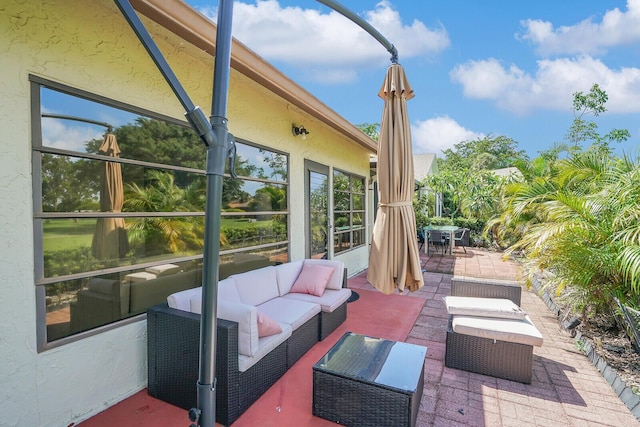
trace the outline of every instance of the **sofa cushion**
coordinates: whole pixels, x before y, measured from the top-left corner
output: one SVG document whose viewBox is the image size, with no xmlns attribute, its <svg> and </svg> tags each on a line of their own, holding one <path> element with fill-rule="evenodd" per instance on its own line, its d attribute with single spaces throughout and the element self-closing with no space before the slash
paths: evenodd
<svg viewBox="0 0 640 427">
<path fill-rule="evenodd" d="M 172 294 L 167 297 L 167 302 L 169 307 L 177 309 L 188 312 L 191 311 L 191 298 L 195 295 L 201 295 L 202 287 L 198 287 L 178 292 Z"/>
<path fill-rule="evenodd" d="M 491 339 L 534 346 L 542 346 L 543 342 L 543 338 L 541 334 L 533 324 L 528 316 L 521 320 L 487 317 L 477 317 L 473 316 L 453 315 L 451 324 L 453 331 L 457 333 Z"/>
<path fill-rule="evenodd" d="M 284 296 L 290 292 L 291 288 L 298 277 L 302 269 L 303 264 L 303 260 L 281 264 L 276 267 L 276 272 L 280 296 Z"/>
<path fill-rule="evenodd" d="M 276 320 L 277 322 L 291 325 L 293 331 L 305 323 L 319 313 L 321 309 L 320 305 L 308 302 L 279 297 L 263 303 L 259 306 L 259 310 Z"/>
<path fill-rule="evenodd" d="M 195 269 L 184 272 L 158 277 L 152 280 L 140 282 L 134 282 L 130 284 L 130 289 L 129 312 L 132 314 L 144 313 L 151 306 L 163 303 L 167 300 L 167 296 L 180 291 L 197 287 L 202 286 L 202 280 L 201 269 Z"/>
<path fill-rule="evenodd" d="M 344 262 L 339 260 L 313 259 L 305 259 L 304 262 L 306 264 L 315 264 L 332 267 L 335 269 L 329 280 L 326 287 L 328 289 L 341 289 L 343 285 L 344 267 Z"/>
<path fill-rule="evenodd" d="M 292 333 L 292 329 L 290 325 L 285 324 L 281 324 L 282 332 L 278 334 L 272 335 L 265 337 L 259 338 L 258 349 L 253 356 L 248 356 L 243 354 L 239 354 L 238 359 L 238 368 L 240 372 L 244 372 L 255 364 L 263 357 L 268 354 L 279 345 L 289 338 Z"/>
<path fill-rule="evenodd" d="M 159 276 L 173 274 L 180 272 L 181 270 L 180 266 L 175 264 L 161 264 L 163 265 L 158 265 L 150 267 L 145 268 L 145 271 L 153 274 L 159 277 Z"/>
<path fill-rule="evenodd" d="M 108 295 L 115 295 L 115 290 L 118 284 L 117 280 L 104 279 L 100 278 L 93 278 L 89 280 L 87 287 L 91 291 L 101 293 Z"/>
<path fill-rule="evenodd" d="M 282 327 L 274 320 L 270 317 L 263 313 L 259 310 L 257 315 L 258 327 L 258 334 L 260 338 L 273 335 L 282 332 Z"/>
<path fill-rule="evenodd" d="M 339 290 L 326 289 L 322 296 L 317 296 L 308 294 L 294 293 L 289 293 L 283 297 L 286 298 L 309 302 L 321 305 L 321 311 L 328 313 L 332 312 L 348 300 L 351 295 L 351 290 L 349 289 L 343 288 Z"/>
<path fill-rule="evenodd" d="M 318 296 L 322 295 L 330 278 L 334 271 L 333 267 L 317 264 L 304 263 L 301 272 L 291 288 L 290 293 L 303 293 Z"/>
<path fill-rule="evenodd" d="M 236 322 L 238 323 L 238 353 L 248 356 L 254 356 L 258 354 L 259 344 L 259 337 L 257 317 L 258 309 L 251 305 L 218 300 L 217 317 L 223 319 Z M 190 310 L 192 313 L 201 314 L 201 309 L 202 293 L 192 296 L 190 303 Z"/>
<path fill-rule="evenodd" d="M 526 313 L 511 300 L 496 298 L 465 297 L 457 296 L 448 296 L 444 298 L 447 311 L 452 315 L 463 315 L 485 317 L 491 317 L 513 319 L 525 319 Z"/>
<path fill-rule="evenodd" d="M 240 303 L 242 302 L 236 286 L 235 281 L 232 276 L 218 282 L 218 299 L 221 300 L 233 302 Z"/>
<path fill-rule="evenodd" d="M 231 276 L 234 279 L 241 301 L 246 304 L 257 306 L 264 302 L 279 296 L 276 274 L 276 267 L 272 266 L 262 268 Z"/>
</svg>

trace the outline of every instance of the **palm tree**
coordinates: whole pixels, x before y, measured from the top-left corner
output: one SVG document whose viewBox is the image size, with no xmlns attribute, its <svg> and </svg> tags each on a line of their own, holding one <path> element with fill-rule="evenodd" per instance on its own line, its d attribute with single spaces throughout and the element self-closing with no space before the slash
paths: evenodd
<svg viewBox="0 0 640 427">
<path fill-rule="evenodd" d="M 581 311 L 586 322 L 589 313 L 613 310 L 613 296 L 637 302 L 640 295 L 640 227 L 637 222 L 640 211 L 640 190 L 637 185 L 640 172 L 639 165 L 629 159 L 619 160 L 610 155 L 605 157 L 599 150 L 573 151 L 567 159 L 555 161 L 550 176 L 534 178 L 527 182 L 509 187 L 505 197 L 505 208 L 499 220 L 492 223 L 504 229 L 517 230 L 519 240 L 510 246 L 507 253 L 519 250 L 524 254 L 528 270 L 532 275 L 544 271 L 547 286 L 554 287 L 558 295 L 563 295 L 573 309 Z"/>
<path fill-rule="evenodd" d="M 159 254 L 176 253 L 203 248 L 203 222 L 201 218 L 189 216 L 173 217 L 156 216 L 127 219 L 127 229 L 134 246 L 143 251 L 146 256 Z M 181 188 L 176 185 L 173 174 L 155 170 L 149 173 L 149 185 L 142 187 L 135 183 L 128 185 L 123 210 L 134 212 L 195 212 L 204 211 L 205 191 L 200 181 L 194 181 L 185 188 Z"/>
</svg>

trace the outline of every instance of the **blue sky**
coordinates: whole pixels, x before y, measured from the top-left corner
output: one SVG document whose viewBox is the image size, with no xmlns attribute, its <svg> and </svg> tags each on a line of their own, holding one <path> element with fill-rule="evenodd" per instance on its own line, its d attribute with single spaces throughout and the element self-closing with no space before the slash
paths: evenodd
<svg viewBox="0 0 640 427">
<path fill-rule="evenodd" d="M 619 153 L 638 154 L 640 127 L 640 0 L 543 0 L 520 2 L 461 0 L 437 1 L 400 0 L 341 0 L 341 4 L 365 19 L 397 47 L 402 64 L 416 95 L 408 104 L 415 154 L 441 152 L 459 142 L 489 135 L 504 135 L 513 139 L 532 157 L 563 139 L 573 119 L 572 106 L 573 92 L 587 92 L 595 82 L 608 93 L 607 112 L 595 119 L 602 135 L 614 128 L 629 129 L 632 139 L 616 147 Z M 383 101 L 377 97 L 390 57 L 383 46 L 352 22 L 318 2 L 311 0 L 235 0 L 234 4 L 233 35 L 335 111 L 355 124 L 380 122 Z M 216 21 L 218 0 L 186 0 L 193 8 Z"/>
</svg>

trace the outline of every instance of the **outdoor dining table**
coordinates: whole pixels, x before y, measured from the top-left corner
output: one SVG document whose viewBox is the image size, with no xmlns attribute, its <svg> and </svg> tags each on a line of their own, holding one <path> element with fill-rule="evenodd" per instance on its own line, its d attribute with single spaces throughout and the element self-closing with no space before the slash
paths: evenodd
<svg viewBox="0 0 640 427">
<path fill-rule="evenodd" d="M 455 233 L 460 229 L 460 227 L 451 225 L 433 225 L 424 227 L 424 233 L 426 237 L 425 253 L 428 255 L 429 253 L 429 239 L 428 241 L 429 232 L 433 230 L 448 234 L 449 244 L 449 255 L 452 255 L 453 245 Z"/>
</svg>

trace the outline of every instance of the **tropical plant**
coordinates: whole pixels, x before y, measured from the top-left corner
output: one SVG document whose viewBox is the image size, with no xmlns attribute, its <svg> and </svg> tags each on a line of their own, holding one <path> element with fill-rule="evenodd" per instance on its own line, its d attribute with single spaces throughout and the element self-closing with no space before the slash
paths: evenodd
<svg viewBox="0 0 640 427">
<path fill-rule="evenodd" d="M 637 307 L 640 296 L 640 190 L 640 166 L 637 161 L 627 157 L 619 158 L 613 155 L 607 143 L 625 135 L 624 130 L 608 134 L 617 136 L 602 138 L 597 135 L 595 125 L 577 125 L 575 121 L 570 132 L 573 137 L 569 146 L 556 146 L 525 166 L 519 165 L 525 181 L 505 186 L 502 196 L 502 213 L 488 223 L 490 228 L 496 230 L 499 238 L 510 243 L 505 255 L 521 253 L 530 278 L 543 272 L 546 286 L 553 288 L 560 299 L 565 301 L 573 310 L 582 314 L 582 320 L 586 322 L 590 316 L 599 313 L 611 315 L 617 311 L 614 297 Z M 580 93 L 574 94 L 574 109 L 583 106 L 596 114 L 605 110 L 599 103 L 607 100 L 594 84 L 594 96 L 586 96 Z M 584 150 L 576 143 L 590 139 L 591 144 Z"/>
<path fill-rule="evenodd" d="M 177 253 L 188 250 L 199 249 L 203 247 L 204 224 L 200 218 L 191 216 L 173 217 L 156 216 L 127 219 L 126 223 L 131 245 L 137 251 L 147 256 L 156 254 Z M 205 198 L 205 191 L 200 181 L 195 181 L 183 189 L 177 186 L 171 173 L 154 170 L 149 172 L 148 186 L 142 187 L 135 183 L 127 185 L 124 201 L 123 210 L 137 212 L 204 212 Z"/>
</svg>

